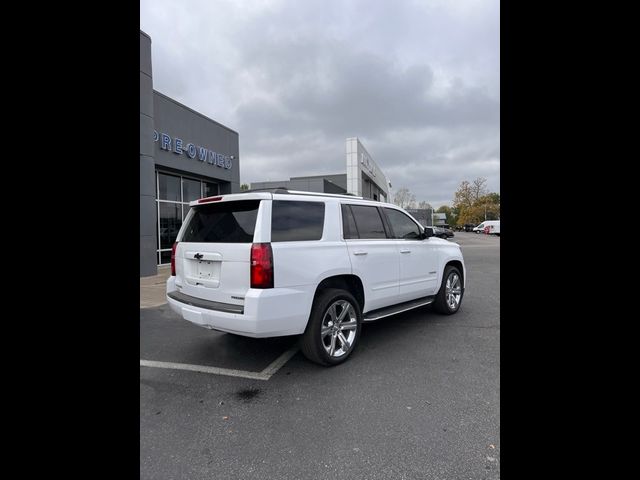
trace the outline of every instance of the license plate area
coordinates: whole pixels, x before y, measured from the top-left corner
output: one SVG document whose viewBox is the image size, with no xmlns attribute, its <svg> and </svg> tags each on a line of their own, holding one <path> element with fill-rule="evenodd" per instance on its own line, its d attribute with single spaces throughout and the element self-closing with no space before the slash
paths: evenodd
<svg viewBox="0 0 640 480">
<path fill-rule="evenodd" d="M 208 260 L 193 260 L 187 260 L 185 267 L 185 279 L 186 284 L 197 287 L 218 288 L 222 261 Z"/>
<path fill-rule="evenodd" d="M 198 287 L 213 288 L 218 288 L 221 274 L 221 266 L 223 258 L 220 253 L 203 251 L 189 250 L 184 253 L 184 279 L 187 285 Z"/>
<path fill-rule="evenodd" d="M 217 265 L 219 271 L 219 262 L 200 260 L 197 264 L 196 275 L 197 273 L 197 278 L 207 280 L 217 279 L 217 276 L 215 276 L 216 268 Z"/>
</svg>

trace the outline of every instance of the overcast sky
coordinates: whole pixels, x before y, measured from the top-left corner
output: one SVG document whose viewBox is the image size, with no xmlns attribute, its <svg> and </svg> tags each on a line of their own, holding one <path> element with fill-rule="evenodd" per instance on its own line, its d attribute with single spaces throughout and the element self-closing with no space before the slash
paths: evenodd
<svg viewBox="0 0 640 480">
<path fill-rule="evenodd" d="M 393 185 L 392 194 L 403 186 L 409 188 L 418 201 L 425 200 L 436 207 L 452 203 L 454 191 L 462 180 L 487 177 L 489 190 L 499 192 L 500 130 L 499 0 L 243 0 L 173 0 L 140 0 L 141 29 L 152 37 L 154 88 L 240 133 L 240 180 L 244 183 L 271 180 L 285 180 L 293 176 L 344 173 L 346 169 L 345 138 L 357 136 Z"/>
</svg>

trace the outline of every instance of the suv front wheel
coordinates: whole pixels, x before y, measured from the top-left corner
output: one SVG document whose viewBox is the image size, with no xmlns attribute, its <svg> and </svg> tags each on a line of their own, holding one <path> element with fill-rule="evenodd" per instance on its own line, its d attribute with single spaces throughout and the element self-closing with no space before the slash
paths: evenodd
<svg viewBox="0 0 640 480">
<path fill-rule="evenodd" d="M 436 311 L 442 314 L 452 314 L 457 312 L 460 307 L 463 295 L 462 284 L 462 277 L 458 268 L 451 265 L 448 265 L 445 269 L 440 289 L 433 304 Z"/>
<path fill-rule="evenodd" d="M 322 365 L 330 366 L 339 364 L 346 360 L 354 349 L 361 331 L 362 316 L 358 302 L 347 290 L 329 288 L 320 291 L 314 301 L 308 324 L 301 341 L 301 349 L 303 353 L 309 360 Z"/>
</svg>

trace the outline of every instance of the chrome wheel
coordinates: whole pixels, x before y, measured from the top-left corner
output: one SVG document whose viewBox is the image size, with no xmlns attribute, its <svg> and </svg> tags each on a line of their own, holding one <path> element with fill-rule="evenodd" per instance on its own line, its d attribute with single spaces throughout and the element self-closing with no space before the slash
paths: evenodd
<svg viewBox="0 0 640 480">
<path fill-rule="evenodd" d="M 445 296 L 446 302 L 448 306 L 451 310 L 456 310 L 459 305 L 461 297 L 461 285 L 460 276 L 455 272 L 451 272 L 446 281 L 445 288 Z"/>
<path fill-rule="evenodd" d="M 334 358 L 338 358 L 348 353 L 352 346 L 356 336 L 357 330 L 357 318 L 355 308 L 346 300 L 338 300 L 329 306 L 325 313 L 321 323 L 321 340 L 324 347 L 329 356 Z"/>
</svg>

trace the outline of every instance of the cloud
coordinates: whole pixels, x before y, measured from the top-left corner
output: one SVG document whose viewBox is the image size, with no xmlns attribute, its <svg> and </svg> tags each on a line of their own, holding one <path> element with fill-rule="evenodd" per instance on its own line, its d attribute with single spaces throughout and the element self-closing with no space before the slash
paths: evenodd
<svg viewBox="0 0 640 480">
<path fill-rule="evenodd" d="M 141 28 L 152 36 L 154 88 L 240 132 L 241 182 L 284 180 L 292 176 L 340 173 L 345 169 L 345 138 L 357 135 L 396 189 L 407 186 L 417 197 L 436 205 L 450 203 L 459 182 L 485 176 L 490 190 L 499 191 L 500 138 L 499 57 L 499 3 L 495 1 L 308 1 L 218 2 L 194 1 L 182 3 L 142 0 L 141 5 Z"/>
</svg>

